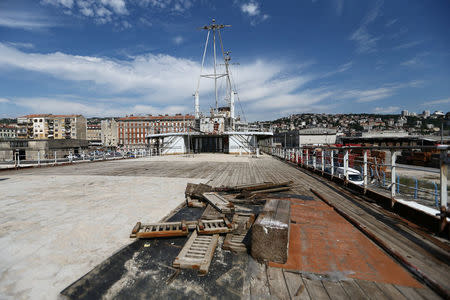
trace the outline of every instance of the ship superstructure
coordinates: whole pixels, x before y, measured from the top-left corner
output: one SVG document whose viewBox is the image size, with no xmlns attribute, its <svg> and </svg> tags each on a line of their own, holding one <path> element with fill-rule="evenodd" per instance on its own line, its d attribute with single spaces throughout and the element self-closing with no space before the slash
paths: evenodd
<svg viewBox="0 0 450 300">
<path fill-rule="evenodd" d="M 224 51 L 221 30 L 232 25 L 217 24 L 213 18 L 212 23 L 199 28 L 207 31 L 200 72 L 194 96 L 194 106 L 195 126 L 186 128 L 184 132 L 162 133 L 149 134 L 147 138 L 151 150 L 163 154 L 171 154 L 213 152 L 249 154 L 257 152 L 258 142 L 262 139 L 269 140 L 273 136 L 272 132 L 251 129 L 246 121 L 236 114 L 235 106 L 237 95 L 237 90 L 231 75 L 230 64 L 231 58 L 230 51 Z M 214 79 L 214 106 L 210 108 L 208 115 L 200 111 L 200 88 L 202 79 Z M 213 66 L 207 69 L 205 63 L 209 53 L 208 48 L 212 49 Z M 222 100 L 219 95 L 219 86 L 225 86 Z M 218 65 L 218 52 L 224 62 Z"/>
</svg>

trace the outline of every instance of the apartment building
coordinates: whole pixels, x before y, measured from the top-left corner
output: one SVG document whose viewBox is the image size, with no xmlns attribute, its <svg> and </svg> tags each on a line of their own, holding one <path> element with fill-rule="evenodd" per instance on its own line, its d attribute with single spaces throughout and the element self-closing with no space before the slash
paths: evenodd
<svg viewBox="0 0 450 300">
<path fill-rule="evenodd" d="M 87 124 L 87 140 L 92 141 L 96 141 L 100 142 L 101 140 L 101 125 L 99 124 Z"/>
<path fill-rule="evenodd" d="M 0 139 L 11 139 L 16 138 L 16 126 L 12 125 L 2 124 L 0 124 Z"/>
<path fill-rule="evenodd" d="M 81 115 L 63 115 L 41 114 L 33 114 L 20 117 L 17 120 L 18 127 L 17 136 L 18 138 L 33 139 L 77 139 L 86 140 L 87 136 L 87 130 L 86 119 Z"/>
<path fill-rule="evenodd" d="M 171 116 L 167 115 L 151 116 L 153 115 L 143 116 L 130 116 L 117 119 L 118 137 L 118 146 L 128 151 L 134 149 L 146 149 L 148 146 L 145 138 L 147 134 L 165 133 L 174 132 L 187 132 L 188 128 L 194 126 L 195 122 L 195 117 L 192 115 L 186 115 L 178 114 Z"/>
<path fill-rule="evenodd" d="M 117 123 L 115 119 L 110 119 L 106 120 L 102 120 L 101 123 L 101 141 L 103 146 L 105 147 L 112 148 L 116 148 L 118 145 L 118 127 Z"/>
</svg>

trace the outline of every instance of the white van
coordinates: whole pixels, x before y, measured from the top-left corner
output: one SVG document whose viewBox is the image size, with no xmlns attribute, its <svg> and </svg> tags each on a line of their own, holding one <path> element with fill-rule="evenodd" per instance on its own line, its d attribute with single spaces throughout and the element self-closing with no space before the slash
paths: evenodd
<svg viewBox="0 0 450 300">
<path fill-rule="evenodd" d="M 361 174 L 358 170 L 352 168 L 348 168 L 348 177 L 349 181 L 355 184 L 359 185 L 363 185 L 364 183 L 363 178 Z M 345 176 L 343 167 L 338 167 L 336 170 L 336 176 L 337 174 L 340 178 L 344 178 Z"/>
</svg>

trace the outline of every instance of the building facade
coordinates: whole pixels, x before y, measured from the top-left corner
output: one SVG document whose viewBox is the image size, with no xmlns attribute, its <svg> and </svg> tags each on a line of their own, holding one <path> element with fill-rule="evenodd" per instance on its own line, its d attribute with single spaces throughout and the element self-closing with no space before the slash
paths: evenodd
<svg viewBox="0 0 450 300">
<path fill-rule="evenodd" d="M 16 138 L 16 133 L 17 129 L 16 126 L 3 124 L 1 125 L 0 126 L 0 139 L 12 139 Z"/>
<path fill-rule="evenodd" d="M 116 148 L 118 145 L 118 125 L 115 119 L 110 119 L 108 120 L 102 120 L 101 123 L 101 141 L 103 146 L 105 147 L 112 148 Z"/>
<path fill-rule="evenodd" d="M 86 119 L 81 115 L 63 115 L 41 114 L 36 114 L 32 115 L 28 115 L 20 117 L 16 120 L 18 125 L 17 135 L 18 138 L 30 139 L 77 139 L 86 140 L 87 136 L 87 128 Z"/>
<path fill-rule="evenodd" d="M 129 151 L 135 149 L 147 149 L 149 145 L 146 138 L 146 134 L 175 133 L 187 132 L 188 128 L 195 126 L 195 117 L 192 115 L 186 115 L 178 114 L 173 116 L 165 115 L 154 116 L 150 115 L 146 116 L 130 116 L 117 119 L 118 137 L 118 146 L 124 150 Z"/>
<path fill-rule="evenodd" d="M 89 141 L 93 141 L 100 142 L 101 140 L 101 125 L 99 124 L 87 124 L 87 140 Z"/>
</svg>

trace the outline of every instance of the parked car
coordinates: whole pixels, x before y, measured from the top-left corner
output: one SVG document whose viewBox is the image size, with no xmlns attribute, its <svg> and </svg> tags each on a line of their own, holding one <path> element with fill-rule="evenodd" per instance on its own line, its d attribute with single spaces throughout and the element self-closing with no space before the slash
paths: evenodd
<svg viewBox="0 0 450 300">
<path fill-rule="evenodd" d="M 347 173 L 348 171 L 348 180 L 353 183 L 359 185 L 363 185 L 364 183 L 363 178 L 361 174 L 358 170 L 352 168 L 348 168 Z M 336 175 L 340 177 L 340 178 L 344 178 L 345 177 L 344 168 L 342 167 L 338 167 L 336 170 Z"/>
</svg>

